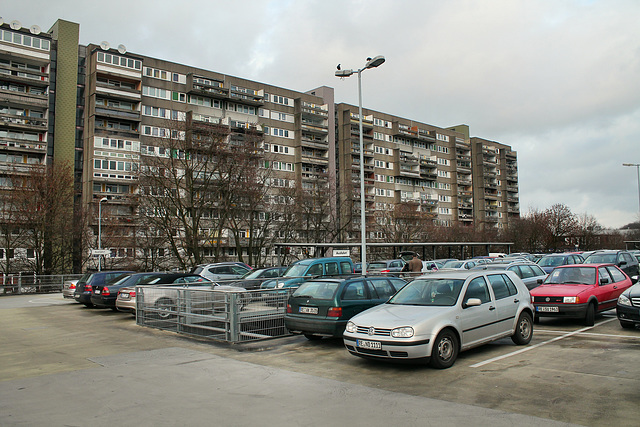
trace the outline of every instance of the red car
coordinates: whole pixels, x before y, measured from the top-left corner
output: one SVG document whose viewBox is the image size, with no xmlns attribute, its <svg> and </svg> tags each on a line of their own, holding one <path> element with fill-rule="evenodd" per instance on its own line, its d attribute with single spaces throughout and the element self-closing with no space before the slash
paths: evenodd
<svg viewBox="0 0 640 427">
<path fill-rule="evenodd" d="M 621 293 L 632 286 L 631 279 L 617 266 L 610 264 L 573 264 L 555 268 L 541 285 L 530 291 L 535 310 L 534 321 L 536 321 L 541 317 L 563 317 L 584 319 L 585 326 L 594 326 L 595 314 L 604 311 L 615 308 L 617 300 Z"/>
</svg>

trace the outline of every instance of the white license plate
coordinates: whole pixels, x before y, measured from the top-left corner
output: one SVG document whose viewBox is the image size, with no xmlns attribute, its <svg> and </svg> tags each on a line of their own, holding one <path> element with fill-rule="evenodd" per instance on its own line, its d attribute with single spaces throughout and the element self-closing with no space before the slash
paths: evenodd
<svg viewBox="0 0 640 427">
<path fill-rule="evenodd" d="M 559 312 L 559 307 L 555 306 L 537 306 L 536 309 L 537 312 Z"/>
<path fill-rule="evenodd" d="M 96 294 L 100 294 L 101 291 L 98 289 L 97 289 L 93 292 Z"/>
<path fill-rule="evenodd" d="M 299 313 L 304 314 L 318 314 L 318 308 L 316 307 L 299 307 Z"/>
<path fill-rule="evenodd" d="M 361 348 L 370 349 L 382 349 L 381 342 L 362 340 L 356 340 L 356 346 Z"/>
<path fill-rule="evenodd" d="M 129 293 L 120 293 L 120 299 L 129 299 L 130 296 Z"/>
</svg>

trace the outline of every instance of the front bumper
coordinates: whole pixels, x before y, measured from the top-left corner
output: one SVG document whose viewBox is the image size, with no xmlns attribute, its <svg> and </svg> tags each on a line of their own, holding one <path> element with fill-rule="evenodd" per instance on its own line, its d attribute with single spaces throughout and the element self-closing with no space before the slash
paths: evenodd
<svg viewBox="0 0 640 427">
<path fill-rule="evenodd" d="M 540 304 L 534 303 L 534 310 L 535 316 L 542 317 L 554 317 L 577 318 L 584 318 L 586 314 L 588 303 L 580 304 L 558 304 L 560 303 L 552 304 Z M 559 311 L 555 312 L 543 311 L 538 310 L 543 310 L 548 307 L 557 307 Z"/>
<path fill-rule="evenodd" d="M 628 322 L 632 322 L 635 324 L 640 324 L 640 307 L 633 306 L 619 305 L 619 303 L 616 307 L 616 313 L 619 320 Z"/>
<path fill-rule="evenodd" d="M 345 334 L 343 337 L 344 345 L 351 354 L 361 357 L 375 359 L 398 360 L 396 361 L 409 360 L 428 360 L 431 356 L 433 340 L 429 338 L 413 341 L 397 340 L 387 337 L 370 337 L 366 335 L 358 334 Z M 366 348 L 359 344 L 360 340 L 372 342 L 380 342 L 380 349 Z"/>
</svg>

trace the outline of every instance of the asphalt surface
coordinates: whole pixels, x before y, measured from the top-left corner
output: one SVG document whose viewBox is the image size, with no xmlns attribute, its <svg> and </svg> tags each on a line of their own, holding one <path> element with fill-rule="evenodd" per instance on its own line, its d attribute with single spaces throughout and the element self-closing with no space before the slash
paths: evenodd
<svg viewBox="0 0 640 427">
<path fill-rule="evenodd" d="M 637 426 L 640 415 L 640 330 L 623 331 L 612 316 L 599 316 L 595 328 L 585 328 L 574 322 L 544 322 L 537 326 L 531 345 L 520 348 L 505 340 L 463 353 L 453 367 L 444 371 L 421 366 L 374 363 L 348 355 L 339 340 L 308 341 L 302 337 L 291 337 L 240 345 L 230 345 L 183 337 L 173 333 L 136 326 L 132 315 L 88 308 L 63 299 L 60 294 L 0 297 L 0 425 L 95 426 L 110 425 L 228 425 L 232 426 L 348 424 L 358 426 L 399 425 L 406 426 L 458 426 L 567 425 Z"/>
</svg>

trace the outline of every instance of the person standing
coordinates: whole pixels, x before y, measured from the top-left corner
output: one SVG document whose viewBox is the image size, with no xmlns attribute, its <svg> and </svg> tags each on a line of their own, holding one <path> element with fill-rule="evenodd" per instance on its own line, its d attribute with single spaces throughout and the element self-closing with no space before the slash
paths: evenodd
<svg viewBox="0 0 640 427">
<path fill-rule="evenodd" d="M 418 255 L 414 254 L 412 259 L 409 262 L 409 271 L 414 272 L 421 272 L 423 267 L 422 262 L 417 256 Z"/>
</svg>

